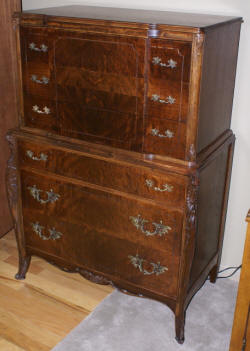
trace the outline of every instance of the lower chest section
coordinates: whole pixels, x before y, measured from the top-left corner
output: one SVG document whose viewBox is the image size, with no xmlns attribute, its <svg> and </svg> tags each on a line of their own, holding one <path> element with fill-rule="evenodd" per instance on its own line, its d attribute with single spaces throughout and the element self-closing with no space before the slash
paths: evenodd
<svg viewBox="0 0 250 351">
<path fill-rule="evenodd" d="M 25 246 L 31 250 L 49 255 L 52 260 L 57 258 L 77 267 L 101 274 L 114 281 L 124 281 L 149 291 L 173 298 L 177 296 L 182 241 L 183 209 L 185 201 L 186 181 L 185 177 L 157 172 L 129 164 L 118 163 L 67 150 L 53 148 L 48 144 L 40 146 L 35 143 L 19 142 L 20 193 L 22 206 L 23 227 Z M 66 167 L 55 166 L 56 162 L 61 162 L 56 152 L 66 159 L 75 160 Z"/>
</svg>

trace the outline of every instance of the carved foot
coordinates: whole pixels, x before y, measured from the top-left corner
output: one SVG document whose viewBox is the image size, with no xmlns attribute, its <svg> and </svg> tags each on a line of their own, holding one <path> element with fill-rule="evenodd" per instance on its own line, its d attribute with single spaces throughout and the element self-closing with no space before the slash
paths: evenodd
<svg viewBox="0 0 250 351">
<path fill-rule="evenodd" d="M 15 275 L 15 279 L 20 280 L 26 279 L 25 278 L 26 274 L 30 264 L 31 256 L 27 256 L 29 257 L 21 258 L 20 257 L 19 264 L 19 270 L 17 274 Z"/>
<path fill-rule="evenodd" d="M 175 326 L 176 336 L 175 338 L 176 340 L 179 344 L 183 344 L 185 339 L 184 336 L 185 317 L 185 312 L 180 316 L 175 316 Z"/>
<path fill-rule="evenodd" d="M 212 269 L 209 274 L 209 278 L 211 283 L 216 283 L 217 279 L 218 271 L 218 267 L 216 264 Z"/>
</svg>

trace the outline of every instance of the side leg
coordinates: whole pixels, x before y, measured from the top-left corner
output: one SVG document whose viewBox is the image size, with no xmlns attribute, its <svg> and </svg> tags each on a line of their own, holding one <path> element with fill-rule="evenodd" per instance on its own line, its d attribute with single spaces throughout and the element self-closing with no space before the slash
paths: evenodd
<svg viewBox="0 0 250 351">
<path fill-rule="evenodd" d="M 175 338 L 179 344 L 183 344 L 185 339 L 184 336 L 185 318 L 186 312 L 183 311 L 180 315 L 176 315 L 175 318 L 175 326 L 176 336 Z"/>
<path fill-rule="evenodd" d="M 19 268 L 18 272 L 15 276 L 15 279 L 20 280 L 24 280 L 29 267 L 31 259 L 31 256 L 27 256 L 25 257 L 20 257 L 19 260 Z"/>
</svg>

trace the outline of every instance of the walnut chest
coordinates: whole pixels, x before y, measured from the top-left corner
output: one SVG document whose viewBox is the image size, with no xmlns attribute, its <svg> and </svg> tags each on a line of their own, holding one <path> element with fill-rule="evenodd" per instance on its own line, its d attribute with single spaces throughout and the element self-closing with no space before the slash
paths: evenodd
<svg viewBox="0 0 250 351">
<path fill-rule="evenodd" d="M 78 6 L 72 6 L 29 11 L 16 14 L 14 18 L 17 38 L 20 125 L 18 129 L 9 132 L 8 137 L 12 151 L 8 166 L 8 186 L 9 200 L 15 222 L 20 261 L 17 279 L 24 279 L 32 255 L 40 256 L 66 270 L 74 271 L 95 282 L 114 285 L 123 291 L 156 299 L 165 303 L 174 311 L 176 323 L 176 338 L 181 344 L 184 340 L 185 311 L 192 297 L 210 275 L 211 282 L 215 282 L 220 262 L 234 142 L 234 136 L 230 128 L 232 104 L 241 18 Z"/>
</svg>

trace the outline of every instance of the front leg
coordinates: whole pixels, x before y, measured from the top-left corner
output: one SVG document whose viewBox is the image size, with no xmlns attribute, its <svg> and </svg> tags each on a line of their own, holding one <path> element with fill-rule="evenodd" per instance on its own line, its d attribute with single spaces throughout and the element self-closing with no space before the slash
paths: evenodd
<svg viewBox="0 0 250 351">
<path fill-rule="evenodd" d="M 26 274 L 30 264 L 31 258 L 31 256 L 28 256 L 24 257 L 20 257 L 19 260 L 19 269 L 16 275 L 15 274 L 15 279 L 20 280 L 26 279 L 25 278 Z"/>
<path fill-rule="evenodd" d="M 183 344 L 185 339 L 184 336 L 185 319 L 186 311 L 185 313 L 184 311 L 179 314 L 181 315 L 176 315 L 175 318 L 175 326 L 176 336 L 175 338 L 179 344 Z"/>
</svg>

